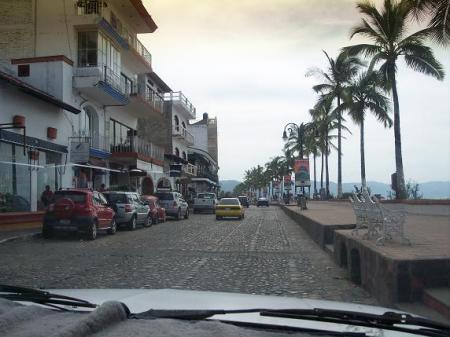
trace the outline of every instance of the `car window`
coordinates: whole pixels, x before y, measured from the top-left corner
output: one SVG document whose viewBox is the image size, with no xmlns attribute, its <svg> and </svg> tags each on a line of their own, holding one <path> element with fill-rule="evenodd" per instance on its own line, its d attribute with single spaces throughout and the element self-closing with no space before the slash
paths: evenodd
<svg viewBox="0 0 450 337">
<path fill-rule="evenodd" d="M 209 193 L 199 193 L 197 196 L 197 198 L 204 199 L 215 199 L 215 194 Z"/>
<path fill-rule="evenodd" d="M 109 202 L 113 204 L 119 203 L 117 204 L 126 203 L 127 203 L 127 198 L 126 194 L 120 193 L 105 193 L 104 195 Z"/>
<path fill-rule="evenodd" d="M 238 199 L 221 199 L 219 203 L 221 205 L 240 205 L 240 204 Z"/>
<path fill-rule="evenodd" d="M 174 195 L 171 193 L 157 193 L 156 195 L 159 199 L 160 200 L 174 200 Z"/>
<path fill-rule="evenodd" d="M 55 194 L 55 202 L 63 198 L 72 200 L 75 204 L 84 204 L 86 201 L 86 193 L 74 191 L 57 191 Z"/>
<path fill-rule="evenodd" d="M 98 195 L 100 202 L 104 205 L 108 204 L 108 202 L 104 196 L 103 194 L 99 193 L 98 194 Z"/>
</svg>

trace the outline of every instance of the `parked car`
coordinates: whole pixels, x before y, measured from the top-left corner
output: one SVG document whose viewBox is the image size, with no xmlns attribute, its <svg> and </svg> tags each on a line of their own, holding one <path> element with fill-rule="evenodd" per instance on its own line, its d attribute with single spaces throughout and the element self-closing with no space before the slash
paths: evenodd
<svg viewBox="0 0 450 337">
<path fill-rule="evenodd" d="M 108 202 L 103 195 L 99 192 L 81 189 L 67 189 L 54 192 L 54 203 L 50 204 L 43 218 L 42 232 L 43 238 L 49 238 L 57 231 L 63 231 L 80 232 L 84 233 L 86 239 L 91 240 L 96 239 L 98 230 L 105 230 L 110 234 L 115 234 L 117 227 L 114 210 L 109 206 Z"/>
<path fill-rule="evenodd" d="M 138 193 L 134 192 L 116 191 L 108 191 L 103 193 L 109 203 L 116 213 L 116 221 L 119 226 L 127 226 L 130 231 L 136 229 L 137 224 L 141 224 L 145 227 L 149 227 L 152 224 L 150 212 L 150 207 L 142 201 Z"/>
<path fill-rule="evenodd" d="M 241 205 L 238 198 L 222 198 L 219 202 L 216 208 L 215 215 L 216 213 L 216 219 L 219 220 L 225 217 L 236 217 L 240 219 L 243 219 L 245 215 L 244 207 Z"/>
<path fill-rule="evenodd" d="M 165 222 L 166 220 L 166 213 L 165 208 L 161 207 L 159 200 L 156 196 L 148 195 L 143 195 L 142 194 L 141 199 L 149 205 L 150 209 L 151 216 L 152 222 L 153 224 L 157 224 L 160 222 Z"/>
<path fill-rule="evenodd" d="M 189 216 L 189 210 L 188 203 L 184 199 L 182 195 L 178 192 L 159 192 L 155 194 L 158 197 L 160 205 L 165 208 L 166 214 L 168 216 L 175 217 L 176 220 L 180 220 L 183 216 L 186 220 Z"/>
<path fill-rule="evenodd" d="M 238 198 L 242 206 L 247 207 L 245 208 L 249 208 L 250 204 L 250 202 L 247 196 L 239 196 Z"/>
<path fill-rule="evenodd" d="M 257 207 L 264 206 L 269 207 L 269 202 L 267 198 L 264 198 L 262 197 L 257 200 Z"/>
<path fill-rule="evenodd" d="M 203 211 L 208 211 L 214 213 L 215 211 L 216 206 L 218 203 L 217 197 L 215 193 L 209 193 L 204 192 L 206 193 L 198 193 L 195 199 L 194 198 L 193 209 L 194 213 L 197 213 Z"/>
</svg>

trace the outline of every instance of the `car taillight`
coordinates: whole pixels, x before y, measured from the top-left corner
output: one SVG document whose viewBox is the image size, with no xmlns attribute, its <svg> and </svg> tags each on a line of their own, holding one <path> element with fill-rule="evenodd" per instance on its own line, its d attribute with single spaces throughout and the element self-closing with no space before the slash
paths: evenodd
<svg viewBox="0 0 450 337">
<path fill-rule="evenodd" d="M 125 209 L 124 207 L 125 212 L 132 212 L 132 205 L 130 204 L 125 204 Z"/>
</svg>

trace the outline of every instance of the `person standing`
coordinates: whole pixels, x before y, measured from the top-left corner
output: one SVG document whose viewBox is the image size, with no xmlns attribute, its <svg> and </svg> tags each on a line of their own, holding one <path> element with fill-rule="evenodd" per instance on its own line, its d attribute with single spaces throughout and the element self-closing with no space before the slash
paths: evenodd
<svg viewBox="0 0 450 337">
<path fill-rule="evenodd" d="M 47 207 L 53 202 L 54 198 L 54 194 L 49 185 L 46 185 L 44 190 L 41 195 L 41 201 L 45 207 Z"/>
</svg>

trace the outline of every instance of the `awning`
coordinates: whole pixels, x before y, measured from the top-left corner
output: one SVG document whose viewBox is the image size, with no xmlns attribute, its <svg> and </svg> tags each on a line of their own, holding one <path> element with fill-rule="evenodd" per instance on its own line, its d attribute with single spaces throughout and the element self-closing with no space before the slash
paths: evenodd
<svg viewBox="0 0 450 337">
<path fill-rule="evenodd" d="M 86 164 L 68 164 L 68 166 L 72 166 L 81 167 L 87 168 L 100 170 L 114 172 L 120 173 L 124 171 L 122 171 L 114 169 L 112 169 L 104 167 L 97 166 Z"/>
</svg>

